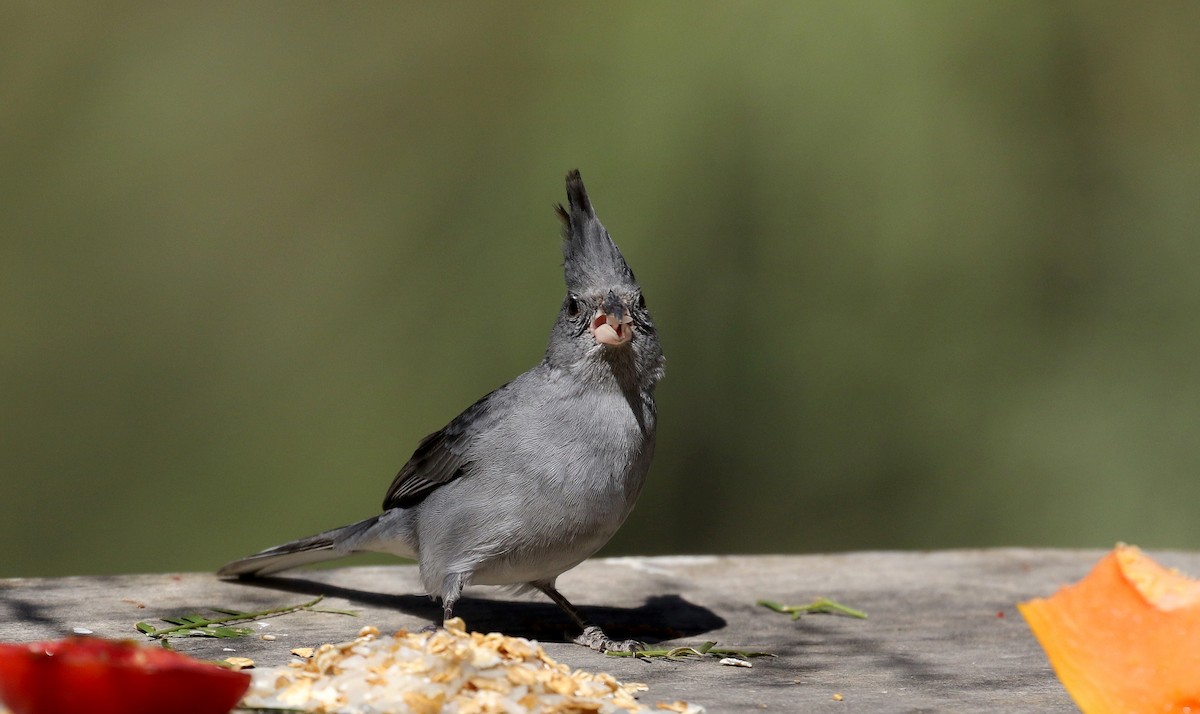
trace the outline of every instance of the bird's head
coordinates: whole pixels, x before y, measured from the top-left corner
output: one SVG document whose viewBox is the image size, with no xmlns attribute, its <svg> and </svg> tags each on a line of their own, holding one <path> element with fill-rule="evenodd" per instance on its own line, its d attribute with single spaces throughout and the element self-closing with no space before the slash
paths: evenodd
<svg viewBox="0 0 1200 714">
<path fill-rule="evenodd" d="M 552 335 L 547 357 L 553 363 L 563 366 L 584 362 L 628 365 L 637 371 L 639 380 L 649 380 L 651 387 L 662 374 L 662 355 L 657 336 L 641 288 L 621 253 L 607 231 L 598 219 L 578 171 L 574 169 L 566 177 L 567 206 L 557 205 L 557 212 L 563 224 L 564 274 L 567 292 Z"/>
</svg>

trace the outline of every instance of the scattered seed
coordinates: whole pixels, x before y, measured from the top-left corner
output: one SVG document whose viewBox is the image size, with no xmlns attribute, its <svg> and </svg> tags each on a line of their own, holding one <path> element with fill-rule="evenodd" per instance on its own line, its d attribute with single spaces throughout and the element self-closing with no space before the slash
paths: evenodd
<svg viewBox="0 0 1200 714">
<path fill-rule="evenodd" d="M 240 670 L 254 668 L 255 664 L 253 660 L 245 657 L 229 657 L 221 660 L 232 667 Z"/>
</svg>

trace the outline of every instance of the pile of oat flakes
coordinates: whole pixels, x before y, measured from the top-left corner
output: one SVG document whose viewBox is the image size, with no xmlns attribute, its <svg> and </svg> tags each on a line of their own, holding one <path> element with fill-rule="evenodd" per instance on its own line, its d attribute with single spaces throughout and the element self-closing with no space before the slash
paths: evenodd
<svg viewBox="0 0 1200 714">
<path fill-rule="evenodd" d="M 241 706 L 250 707 L 283 707 L 321 714 L 433 714 L 439 712 L 464 714 L 540 712 L 544 714 L 646 712 L 633 695 L 648 688 L 643 684 L 621 683 L 609 674 L 574 670 L 554 660 L 534 641 L 497 634 L 467 633 L 461 619 L 455 618 L 438 631 L 381 636 L 375 628 L 365 627 L 353 642 L 321 645 L 305 659 L 285 666 L 252 671 L 254 681 Z M 693 714 L 704 709 L 684 702 L 658 703 L 658 709 Z"/>
</svg>

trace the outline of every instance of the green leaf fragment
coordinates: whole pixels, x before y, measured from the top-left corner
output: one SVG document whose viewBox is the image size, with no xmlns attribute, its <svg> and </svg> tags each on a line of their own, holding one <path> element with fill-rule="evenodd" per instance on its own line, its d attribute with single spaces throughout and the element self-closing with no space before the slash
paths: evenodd
<svg viewBox="0 0 1200 714">
<path fill-rule="evenodd" d="M 780 613 L 789 614 L 793 621 L 799 619 L 804 614 L 814 614 L 818 613 L 842 615 L 859 619 L 867 619 L 868 615 L 863 611 L 842 604 L 829 598 L 819 597 L 809 604 L 803 605 L 782 605 L 775 601 L 769 600 L 758 600 L 756 604 Z"/>
<path fill-rule="evenodd" d="M 197 630 L 201 636 L 205 636 L 219 638 L 232 638 L 249 636 L 254 633 L 254 629 L 243 627 L 220 626 L 218 627 L 208 627 Z"/>
</svg>

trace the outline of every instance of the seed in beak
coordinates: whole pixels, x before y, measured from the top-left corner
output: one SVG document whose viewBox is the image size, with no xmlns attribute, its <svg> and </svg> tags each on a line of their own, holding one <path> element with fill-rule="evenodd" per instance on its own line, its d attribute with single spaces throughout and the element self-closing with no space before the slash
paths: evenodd
<svg viewBox="0 0 1200 714">
<path fill-rule="evenodd" d="M 620 320 L 599 310 L 591 322 L 590 328 L 594 338 L 598 343 L 613 346 L 619 346 L 629 342 L 632 336 L 631 329 L 632 318 L 627 314 Z"/>
</svg>

